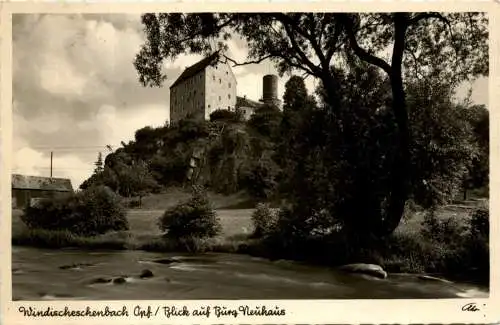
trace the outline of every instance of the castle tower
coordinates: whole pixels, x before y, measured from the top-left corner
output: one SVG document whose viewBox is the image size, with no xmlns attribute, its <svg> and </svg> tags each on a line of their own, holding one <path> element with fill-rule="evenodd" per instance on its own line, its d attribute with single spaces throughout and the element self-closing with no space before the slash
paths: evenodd
<svg viewBox="0 0 500 325">
<path fill-rule="evenodd" d="M 262 99 L 261 101 L 265 104 L 276 106 L 276 107 L 281 108 L 281 102 L 278 98 L 278 76 L 272 74 L 268 74 L 263 77 L 263 94 Z"/>
</svg>

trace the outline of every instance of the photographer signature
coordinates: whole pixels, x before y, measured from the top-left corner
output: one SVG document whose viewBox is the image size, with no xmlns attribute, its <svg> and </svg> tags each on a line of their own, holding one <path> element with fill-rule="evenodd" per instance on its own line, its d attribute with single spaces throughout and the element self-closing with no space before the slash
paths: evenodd
<svg viewBox="0 0 500 325">
<path fill-rule="evenodd" d="M 469 303 L 463 306 L 462 307 L 462 311 L 475 312 L 480 311 L 480 310 L 475 303 Z"/>
</svg>

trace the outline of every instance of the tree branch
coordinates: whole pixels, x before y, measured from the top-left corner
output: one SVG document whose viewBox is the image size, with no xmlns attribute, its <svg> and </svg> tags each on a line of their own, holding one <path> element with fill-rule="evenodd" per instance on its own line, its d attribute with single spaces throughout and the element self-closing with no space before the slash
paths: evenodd
<svg viewBox="0 0 500 325">
<path fill-rule="evenodd" d="M 328 50 L 326 55 L 326 59 L 330 62 L 333 56 L 333 55 L 337 49 L 336 45 L 341 34 L 341 29 L 340 27 L 336 25 L 335 27 L 335 31 L 333 37 L 329 39 L 328 43 L 327 41 Z"/>
<path fill-rule="evenodd" d="M 318 75 L 303 65 L 301 65 L 292 61 L 291 59 L 285 56 L 281 55 L 276 55 L 276 57 L 278 57 L 282 59 L 287 62 L 288 65 L 293 67 L 299 70 L 302 70 L 306 72 L 304 73 L 311 75 L 316 76 Z"/>
<path fill-rule="evenodd" d="M 322 50 L 318 43 L 314 33 L 314 28 L 311 28 L 310 34 L 298 26 L 298 22 L 295 21 L 285 14 L 279 13 L 275 15 L 278 20 L 282 22 L 288 35 L 290 36 L 290 32 L 286 29 L 290 27 L 288 26 L 293 26 L 293 30 L 297 31 L 299 34 L 309 41 L 317 56 L 320 60 L 323 69 L 329 69 L 329 63 Z M 313 17 L 308 17 L 311 18 Z"/>
<path fill-rule="evenodd" d="M 367 51 L 359 46 L 354 31 L 352 27 L 352 21 L 343 14 L 340 18 L 343 24 L 351 47 L 356 55 L 362 60 L 369 63 L 379 67 L 384 70 L 387 74 L 391 75 L 391 66 L 387 62 L 380 58 L 376 56 L 371 54 Z"/>
<path fill-rule="evenodd" d="M 295 51 L 300 57 L 300 58 L 309 68 L 312 71 L 319 75 L 321 72 L 318 66 L 314 65 L 300 47 L 297 42 L 289 25 L 285 22 L 281 21 L 285 29 L 287 35 L 291 43 L 292 47 Z"/>
<path fill-rule="evenodd" d="M 258 64 L 267 59 L 271 58 L 273 55 L 270 54 L 268 55 L 252 61 L 247 61 L 240 63 L 239 63 L 235 60 L 225 55 L 222 56 L 227 60 L 223 63 L 227 63 L 228 60 L 229 61 L 233 63 L 232 67 L 242 66 L 247 65 L 254 64 Z"/>
<path fill-rule="evenodd" d="M 426 20 L 424 19 L 434 18 L 440 20 L 446 24 L 450 29 L 451 31 L 451 27 L 450 23 L 445 17 L 438 13 L 434 12 L 429 12 L 431 13 L 421 13 L 417 14 L 411 19 L 409 21 L 408 25 L 413 25 L 417 24 L 420 20 Z"/>
<path fill-rule="evenodd" d="M 414 65 L 415 76 L 418 78 L 418 77 L 422 77 L 422 75 L 419 70 L 419 61 L 417 57 L 414 52 L 410 48 L 406 47 L 406 49 L 411 55 L 413 59 Z"/>
<path fill-rule="evenodd" d="M 409 20 L 408 25 L 409 26 L 416 25 L 419 21 L 432 18 L 437 19 L 444 23 L 447 27 L 450 35 L 451 41 L 451 46 L 455 52 L 455 53 L 458 57 L 458 51 L 457 46 L 455 43 L 455 39 L 450 21 L 445 17 L 439 13 L 433 12 L 429 12 L 431 13 L 420 13 L 416 15 L 411 19 Z"/>
</svg>

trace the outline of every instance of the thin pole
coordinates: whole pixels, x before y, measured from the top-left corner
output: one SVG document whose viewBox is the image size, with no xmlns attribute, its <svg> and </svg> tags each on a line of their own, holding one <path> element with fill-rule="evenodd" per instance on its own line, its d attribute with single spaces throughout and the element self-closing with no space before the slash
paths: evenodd
<svg viewBox="0 0 500 325">
<path fill-rule="evenodd" d="M 53 151 L 51 151 L 50 162 L 50 178 L 52 178 L 53 174 Z"/>
</svg>

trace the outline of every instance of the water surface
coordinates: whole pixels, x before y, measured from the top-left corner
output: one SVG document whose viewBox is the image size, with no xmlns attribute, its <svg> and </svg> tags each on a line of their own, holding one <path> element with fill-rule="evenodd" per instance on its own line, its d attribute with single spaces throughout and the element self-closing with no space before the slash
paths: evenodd
<svg viewBox="0 0 500 325">
<path fill-rule="evenodd" d="M 114 300 L 227 299 L 380 299 L 482 297 L 487 297 L 488 293 L 484 289 L 466 284 L 449 283 L 419 280 L 416 275 L 391 274 L 384 280 L 344 273 L 331 268 L 313 266 L 287 261 L 274 261 L 242 255 L 228 254 L 208 254 L 196 255 L 155 253 L 140 251 L 109 251 L 93 252 L 78 250 L 50 250 L 12 246 L 12 279 L 14 300 Z M 94 283 L 97 278 L 108 279 L 122 277 L 127 281 L 121 284 L 109 283 Z M 138 277 L 145 268 L 153 272 L 154 277 L 142 279 Z M 158 259 L 174 260 L 168 264 L 156 263 Z"/>
</svg>

